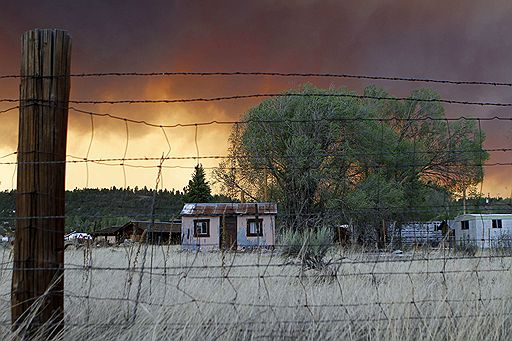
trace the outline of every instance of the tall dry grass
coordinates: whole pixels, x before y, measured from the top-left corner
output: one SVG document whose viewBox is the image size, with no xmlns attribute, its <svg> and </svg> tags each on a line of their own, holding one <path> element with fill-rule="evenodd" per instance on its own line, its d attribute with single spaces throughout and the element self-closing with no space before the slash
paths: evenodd
<svg viewBox="0 0 512 341">
<path fill-rule="evenodd" d="M 284 261 L 277 252 L 257 251 L 249 253 L 181 252 L 178 247 L 149 247 L 144 258 L 144 247 L 134 245 L 126 247 L 81 249 L 66 251 L 65 293 L 65 327 L 62 340 L 86 340 L 237 339 L 331 339 L 364 340 L 507 340 L 511 334 L 512 258 L 491 256 L 463 257 L 445 254 L 441 251 L 404 255 L 376 254 L 332 249 L 328 256 L 332 260 L 329 271 L 306 269 L 297 262 Z M 6 340 L 14 337 L 10 330 L 9 297 L 11 275 L 9 248 L 1 248 L 2 266 L 0 273 L 0 339 Z"/>
</svg>

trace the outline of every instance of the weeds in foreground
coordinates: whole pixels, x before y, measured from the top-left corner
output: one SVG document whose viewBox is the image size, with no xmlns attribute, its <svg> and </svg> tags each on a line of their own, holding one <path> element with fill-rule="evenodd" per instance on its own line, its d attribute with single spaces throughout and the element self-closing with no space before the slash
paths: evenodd
<svg viewBox="0 0 512 341">
<path fill-rule="evenodd" d="M 472 257 L 432 250 L 423 254 L 406 253 L 399 255 L 388 253 L 362 252 L 331 247 L 324 254 L 322 262 L 335 272 L 327 277 L 316 266 L 303 270 L 306 266 L 302 259 L 310 259 L 301 238 L 300 248 L 284 262 L 282 250 L 263 250 L 256 252 L 184 252 L 172 247 L 155 253 L 153 271 L 141 276 L 139 271 L 133 271 L 137 251 L 124 252 L 122 248 L 95 248 L 91 254 L 93 267 L 89 269 L 79 266 L 84 256 L 82 250 L 66 250 L 65 297 L 65 313 L 64 330 L 56 336 L 55 340 L 157 340 L 161 339 L 272 340 L 276 339 L 369 340 L 492 340 L 507 340 L 512 332 L 510 313 L 512 306 L 511 256 L 496 258 L 489 254 Z M 9 300 L 4 298 L 0 303 L 0 340 L 24 339 L 10 329 Z M 9 267 L 0 268 L 0 297 L 9 297 L 11 273 Z M 133 285 L 141 286 L 140 297 L 126 296 L 127 274 L 132 274 Z M 128 322 L 122 311 L 133 310 L 137 303 L 139 308 Z M 84 285 L 83 271 L 95 272 L 86 279 L 91 285 Z M 46 339 L 38 334 L 33 339 Z M 320 281 L 323 276 L 333 279 Z"/>
</svg>

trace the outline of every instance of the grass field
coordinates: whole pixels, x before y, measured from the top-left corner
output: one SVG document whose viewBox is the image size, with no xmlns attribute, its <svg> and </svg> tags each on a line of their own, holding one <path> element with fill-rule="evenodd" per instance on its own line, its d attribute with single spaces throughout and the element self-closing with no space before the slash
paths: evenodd
<svg viewBox="0 0 512 341">
<path fill-rule="evenodd" d="M 334 249 L 330 253 L 331 265 L 321 270 L 303 269 L 298 261 L 286 261 L 276 252 L 264 251 L 248 253 L 182 252 L 175 246 L 149 247 L 144 258 L 144 248 L 134 245 L 126 247 L 66 250 L 65 294 L 66 326 L 62 338 L 67 340 L 86 339 L 116 340 L 207 339 L 275 339 L 422 340 L 507 340 L 512 333 L 512 260 L 510 256 L 487 256 L 465 257 L 436 251 L 400 255 L 367 253 Z M 1 322 L 0 339 L 5 340 L 15 337 L 10 331 L 9 296 L 11 275 L 10 266 L 11 249 L 0 248 L 3 267 L 0 273 Z"/>
</svg>

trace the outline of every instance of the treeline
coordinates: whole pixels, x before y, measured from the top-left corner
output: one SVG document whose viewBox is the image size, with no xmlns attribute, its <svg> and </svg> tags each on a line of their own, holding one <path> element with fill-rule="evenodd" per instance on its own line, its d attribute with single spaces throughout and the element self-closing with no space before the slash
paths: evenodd
<svg viewBox="0 0 512 341">
<path fill-rule="evenodd" d="M 180 218 L 180 212 L 186 199 L 184 193 L 178 190 L 160 190 L 156 193 L 154 211 L 152 207 L 154 190 L 146 188 L 119 188 L 114 187 L 107 189 L 77 189 L 70 191 L 66 191 L 66 231 L 79 231 L 90 232 L 104 228 L 123 224 L 131 220 L 150 220 L 153 215 L 157 221 L 167 221 Z M 4 230 L 13 230 L 15 223 L 15 191 L 0 192 L 0 220 Z M 212 195 L 210 202 L 231 202 L 229 198 L 219 195 Z"/>
<path fill-rule="evenodd" d="M 109 189 L 77 189 L 66 192 L 66 231 L 81 231 L 92 232 L 103 228 L 120 225 L 132 220 L 150 220 L 152 212 L 153 190 L 145 188 L 119 188 L 113 187 Z M 167 221 L 180 218 L 179 214 L 186 200 L 184 192 L 164 189 L 157 192 L 155 199 L 154 217 L 158 221 Z M 491 197 L 484 197 L 472 192 L 466 201 L 466 213 L 512 213 L 512 202 L 511 198 Z M 1 224 L 0 235 L 5 230 L 13 230 L 15 221 L 15 191 L 0 192 L 0 220 Z M 430 214 L 424 214 L 423 220 L 436 219 L 451 219 L 463 212 L 463 199 L 446 202 L 439 206 L 424 208 Z M 225 196 L 219 195 L 212 195 L 210 202 L 232 202 L 233 200 Z"/>
</svg>

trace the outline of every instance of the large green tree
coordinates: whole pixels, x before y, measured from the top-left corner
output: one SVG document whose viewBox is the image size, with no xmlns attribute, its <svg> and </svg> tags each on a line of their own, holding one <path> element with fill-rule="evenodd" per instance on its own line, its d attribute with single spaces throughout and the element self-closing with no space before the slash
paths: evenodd
<svg viewBox="0 0 512 341">
<path fill-rule="evenodd" d="M 222 162 L 213 174 L 228 195 L 234 196 L 241 191 L 255 200 L 274 200 L 278 202 L 285 226 L 295 229 L 334 223 L 353 223 L 373 231 L 386 220 L 405 220 L 418 213 L 418 207 L 427 205 L 431 197 L 438 197 L 440 193 L 451 194 L 481 181 L 483 176 L 482 163 L 489 156 L 482 150 L 483 134 L 471 121 L 447 121 L 442 107 L 436 100 L 439 95 L 429 90 L 416 90 L 405 100 L 396 100 L 380 89 L 371 86 L 365 89 L 363 98 L 345 89 L 319 89 L 308 85 L 298 90 L 304 96 L 291 96 L 287 94 L 264 101 L 244 114 L 244 122 L 234 126 L 230 138 L 229 158 Z"/>
<path fill-rule="evenodd" d="M 184 196 L 185 202 L 192 203 L 203 203 L 211 201 L 211 189 L 209 183 L 207 182 L 205 172 L 201 164 L 197 164 L 195 168 L 194 172 L 191 179 L 188 184 L 188 186 L 184 188 Z"/>
</svg>

